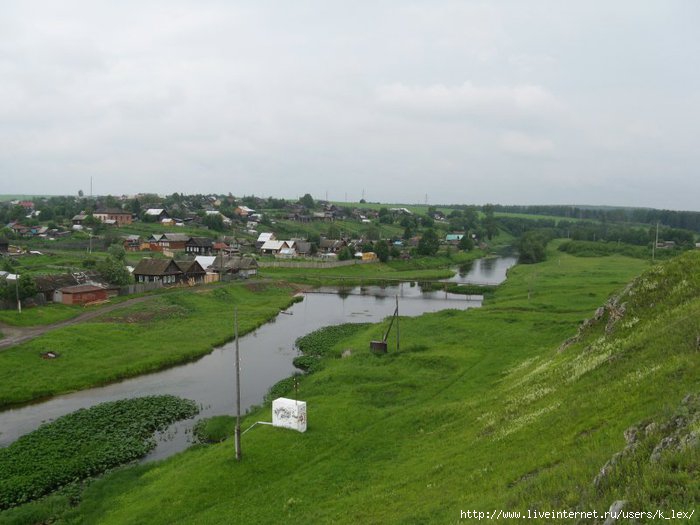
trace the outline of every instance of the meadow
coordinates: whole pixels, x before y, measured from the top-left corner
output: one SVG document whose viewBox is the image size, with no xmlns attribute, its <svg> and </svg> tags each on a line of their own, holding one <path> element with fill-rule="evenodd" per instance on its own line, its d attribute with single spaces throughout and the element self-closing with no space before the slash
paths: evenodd
<svg viewBox="0 0 700 525">
<path fill-rule="evenodd" d="M 326 333 L 324 367 L 300 380 L 298 396 L 309 404 L 309 428 L 305 435 L 264 426 L 255 428 L 243 437 L 243 462 L 235 462 L 232 441 L 196 447 L 159 463 L 118 470 L 87 486 L 76 504 L 59 495 L 1 514 L 0 523 L 17 521 L 30 513 L 36 519 L 62 519 L 68 523 L 459 523 L 460 511 L 607 510 L 614 500 L 627 500 L 626 510 L 693 510 L 700 498 L 700 457 L 692 439 L 699 423 L 697 335 L 700 331 L 700 253 L 689 253 L 661 265 L 616 255 L 582 258 L 559 252 L 553 246 L 545 263 L 517 266 L 482 309 L 463 311 L 450 310 L 401 321 L 402 351 L 377 356 L 367 346 L 386 329 L 386 322 L 349 332 Z M 243 429 L 260 420 L 270 420 L 269 406 L 247 415 Z M 333 358 L 349 348 L 351 357 Z M 589 321 L 604 303 L 596 321 Z"/>
</svg>

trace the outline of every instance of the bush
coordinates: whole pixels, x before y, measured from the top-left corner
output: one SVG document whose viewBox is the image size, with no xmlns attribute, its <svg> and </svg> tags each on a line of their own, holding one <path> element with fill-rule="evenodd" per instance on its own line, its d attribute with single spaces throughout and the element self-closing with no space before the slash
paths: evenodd
<svg viewBox="0 0 700 525">
<path fill-rule="evenodd" d="M 196 440 L 200 443 L 219 443 L 234 435 L 235 429 L 235 417 L 226 415 L 221 415 L 199 420 L 195 425 L 193 429 L 193 434 Z"/>
</svg>

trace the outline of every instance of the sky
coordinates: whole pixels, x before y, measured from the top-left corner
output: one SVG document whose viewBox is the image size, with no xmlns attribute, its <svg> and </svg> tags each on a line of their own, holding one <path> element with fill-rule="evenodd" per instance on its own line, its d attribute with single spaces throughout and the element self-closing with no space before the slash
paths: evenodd
<svg viewBox="0 0 700 525">
<path fill-rule="evenodd" d="M 91 177 L 94 195 L 149 193 L 225 193 L 293 198 L 309 193 L 317 199 L 443 204 L 593 204 L 700 210 L 700 66 L 700 5 L 697 1 L 643 0 L 359 1 L 104 1 L 0 1 L 0 194 L 89 194 Z"/>
</svg>

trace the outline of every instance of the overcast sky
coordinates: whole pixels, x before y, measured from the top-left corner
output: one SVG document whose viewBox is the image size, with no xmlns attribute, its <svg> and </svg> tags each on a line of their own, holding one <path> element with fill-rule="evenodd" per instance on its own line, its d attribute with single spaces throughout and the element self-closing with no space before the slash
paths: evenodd
<svg viewBox="0 0 700 525">
<path fill-rule="evenodd" d="M 292 198 L 308 192 L 317 198 L 357 201 L 364 194 L 370 201 L 428 203 L 601 204 L 700 210 L 700 3 L 695 0 L 477 1 L 197 1 L 0 1 L 0 193 L 74 194 L 89 190 L 92 175 L 94 194 L 173 193 L 229 193 Z"/>
</svg>

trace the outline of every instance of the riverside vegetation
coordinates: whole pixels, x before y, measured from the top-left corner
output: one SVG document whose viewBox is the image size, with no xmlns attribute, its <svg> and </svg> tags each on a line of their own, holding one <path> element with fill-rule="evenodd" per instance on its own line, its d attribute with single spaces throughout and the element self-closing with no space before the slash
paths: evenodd
<svg viewBox="0 0 700 525">
<path fill-rule="evenodd" d="M 99 404 L 88 409 L 82 409 L 57 419 L 22 437 L 6 448 L 0 448 L 0 509 L 11 507 L 35 499 L 55 490 L 70 486 L 74 489 L 76 483 L 88 477 L 100 474 L 111 468 L 128 462 L 143 456 L 156 445 L 153 435 L 156 430 L 164 430 L 171 422 L 195 416 L 199 410 L 195 402 L 170 396 L 152 396 Z M 67 490 L 65 494 L 71 495 L 73 491 Z"/>
<path fill-rule="evenodd" d="M 505 509 L 606 510 L 614 500 L 625 500 L 628 510 L 671 509 L 692 510 L 700 499 L 697 386 L 700 324 L 700 254 L 692 252 L 659 265 L 617 255 L 583 258 L 556 251 L 553 245 L 546 263 L 517 266 L 482 309 L 444 312 L 401 320 L 402 352 L 378 356 L 369 353 L 367 341 L 380 337 L 389 322 L 369 325 L 330 343 L 329 357 L 352 348 L 352 355 L 346 359 L 324 358 L 322 368 L 300 380 L 299 395 L 309 406 L 309 430 L 303 434 L 266 427 L 255 428 L 243 437 L 244 461 L 236 464 L 231 441 L 195 448 L 161 462 L 118 470 L 94 482 L 75 498 L 57 495 L 0 513 L 0 523 L 59 520 L 68 523 L 271 523 L 431 523 L 457 522 L 460 509 Z M 269 418 L 269 406 L 250 413 L 242 425 Z"/>
</svg>

